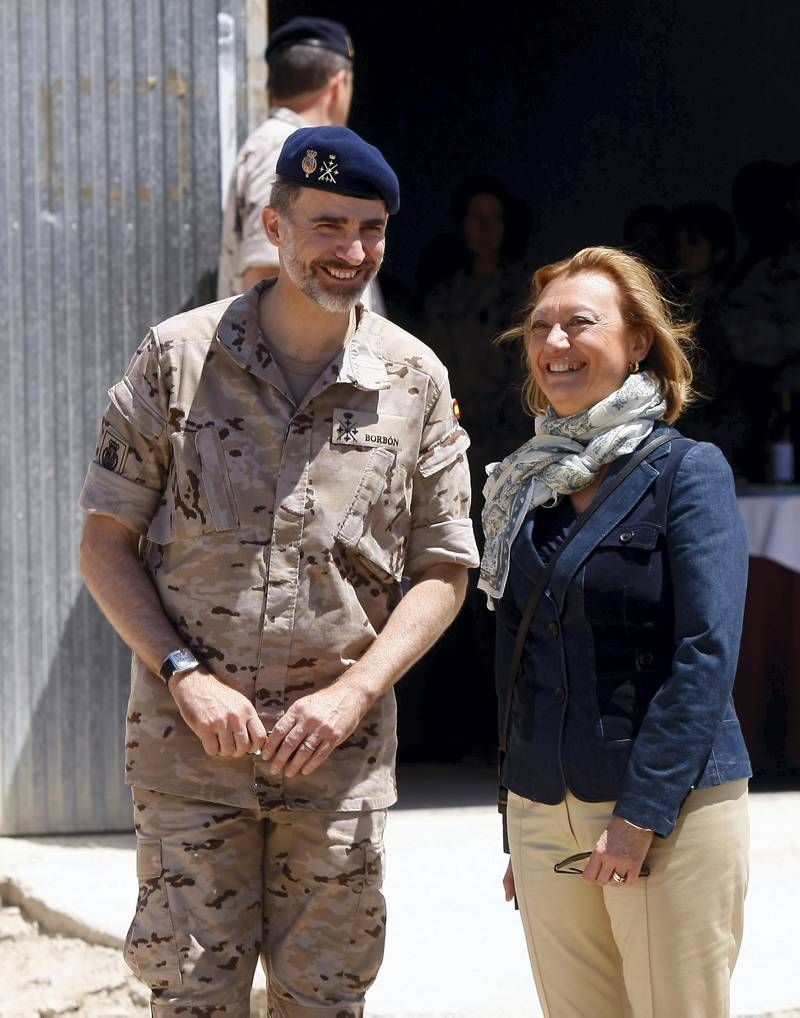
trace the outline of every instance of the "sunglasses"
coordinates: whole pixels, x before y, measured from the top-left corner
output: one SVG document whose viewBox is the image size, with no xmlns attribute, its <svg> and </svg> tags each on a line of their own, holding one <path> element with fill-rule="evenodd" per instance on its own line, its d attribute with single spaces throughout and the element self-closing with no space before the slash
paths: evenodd
<svg viewBox="0 0 800 1018">
<path fill-rule="evenodd" d="M 555 864 L 554 869 L 554 873 L 583 875 L 583 868 L 578 863 L 586 862 L 591 856 L 593 852 L 580 852 L 566 858 Z M 643 865 L 638 876 L 644 877 L 649 875 L 650 871 L 648 865 Z"/>
</svg>

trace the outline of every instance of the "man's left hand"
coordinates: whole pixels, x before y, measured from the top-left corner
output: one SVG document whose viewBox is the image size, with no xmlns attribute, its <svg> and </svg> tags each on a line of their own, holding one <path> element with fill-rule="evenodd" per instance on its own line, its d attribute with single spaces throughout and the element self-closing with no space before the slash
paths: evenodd
<svg viewBox="0 0 800 1018">
<path fill-rule="evenodd" d="M 262 760 L 272 761 L 270 771 L 274 774 L 283 772 L 288 778 L 300 773 L 310 775 L 329 757 L 332 752 L 354 732 L 370 705 L 368 697 L 358 689 L 341 681 L 297 700 L 276 723 L 261 751 Z"/>
<path fill-rule="evenodd" d="M 654 836 L 652 831 L 636 827 L 619 817 L 612 817 L 608 826 L 598 839 L 591 857 L 584 870 L 583 879 L 587 882 L 620 887 L 624 884 L 633 884 L 637 881 L 642 866 Z"/>
</svg>

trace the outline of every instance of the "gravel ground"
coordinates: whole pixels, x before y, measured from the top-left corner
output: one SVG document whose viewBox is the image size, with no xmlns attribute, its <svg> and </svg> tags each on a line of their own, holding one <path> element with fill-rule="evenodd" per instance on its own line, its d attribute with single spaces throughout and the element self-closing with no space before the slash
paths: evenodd
<svg viewBox="0 0 800 1018">
<path fill-rule="evenodd" d="M 48 935 L 24 917 L 17 907 L 0 907 L 0 984 L 2 991 L 0 1014 L 3 1018 L 51 1018 L 62 1015 L 90 1018 L 130 1018 L 149 1015 L 148 993 L 129 972 L 118 951 L 112 948 L 90 945 L 79 939 Z"/>
<path fill-rule="evenodd" d="M 50 935 L 40 929 L 37 923 L 27 920 L 18 907 L 4 905 L 0 902 L 0 1018 L 55 1018 L 63 1015 L 72 1018 L 145 1018 L 150 1014 L 148 992 L 130 973 L 117 949 L 89 944 L 77 938 Z M 264 1014 L 263 991 L 254 993 L 251 1003 L 253 1018 Z M 800 1018 L 800 1009 L 750 1017 L 755 1018 Z"/>
<path fill-rule="evenodd" d="M 78 938 L 48 934 L 35 922 L 29 921 L 18 907 L 4 905 L 0 898 L 0 1018 L 55 1018 L 62 1015 L 71 1018 L 146 1018 L 150 1015 L 149 992 L 130 972 L 122 958 L 121 951 L 115 948 L 89 944 Z M 263 1018 L 266 1009 L 264 990 L 256 988 L 251 997 L 251 1018 Z"/>
</svg>

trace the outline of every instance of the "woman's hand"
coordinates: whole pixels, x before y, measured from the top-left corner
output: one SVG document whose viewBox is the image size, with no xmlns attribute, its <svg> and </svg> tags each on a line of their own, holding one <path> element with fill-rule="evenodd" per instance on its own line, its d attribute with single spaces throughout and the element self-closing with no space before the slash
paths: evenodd
<svg viewBox="0 0 800 1018">
<path fill-rule="evenodd" d="M 583 879 L 589 883 L 618 885 L 635 883 L 654 836 L 652 831 L 638 828 L 618 817 L 613 817 L 606 830 L 602 833 L 584 870 Z"/>
<path fill-rule="evenodd" d="M 510 901 L 514 899 L 516 892 L 511 859 L 510 858 L 502 881 L 505 894 L 505 900 Z"/>
</svg>

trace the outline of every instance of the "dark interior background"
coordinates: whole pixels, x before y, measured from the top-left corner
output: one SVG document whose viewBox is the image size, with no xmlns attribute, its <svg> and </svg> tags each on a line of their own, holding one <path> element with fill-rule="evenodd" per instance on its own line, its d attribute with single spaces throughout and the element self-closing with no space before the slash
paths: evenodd
<svg viewBox="0 0 800 1018">
<path fill-rule="evenodd" d="M 800 159 L 798 65 L 800 46 L 800 4 L 786 0 L 575 0 L 571 3 L 487 3 L 472 17 L 463 3 L 437 2 L 393 4 L 319 0 L 270 0 L 270 22 L 273 29 L 296 14 L 319 14 L 346 22 L 354 39 L 356 87 L 350 126 L 380 147 L 401 178 L 401 209 L 390 225 L 384 288 L 388 298 L 390 276 L 413 292 L 418 255 L 428 242 L 449 229 L 450 194 L 465 177 L 478 173 L 495 175 L 530 206 L 533 222 L 528 258 L 532 268 L 591 244 L 621 244 L 624 219 L 633 208 L 647 203 L 674 207 L 690 201 L 711 201 L 729 210 L 733 176 L 746 164 L 764 158 L 790 164 Z M 491 676 L 459 675 L 452 632 L 399 686 L 401 759 L 463 759 L 485 756 L 496 739 Z"/>
<path fill-rule="evenodd" d="M 466 4 L 434 0 L 401 4 L 366 3 L 355 0 L 270 0 L 270 24 L 275 28 L 295 14 L 319 14 L 346 22 L 354 39 L 356 88 L 350 126 L 382 149 L 400 177 L 402 206 L 391 227 L 388 257 L 390 270 L 411 284 L 419 251 L 428 240 L 447 229 L 450 194 L 459 181 L 473 172 L 494 174 L 531 206 L 534 219 L 530 255 L 533 265 L 565 255 L 587 244 L 620 243 L 624 218 L 633 207 L 647 203 L 676 205 L 693 200 L 713 201 L 729 209 L 731 183 L 738 168 L 759 158 L 791 163 L 800 158 L 798 64 L 800 5 L 790 0 L 574 0 L 570 4 L 493 2 L 482 5 L 480 17 L 469 16 Z"/>
</svg>

